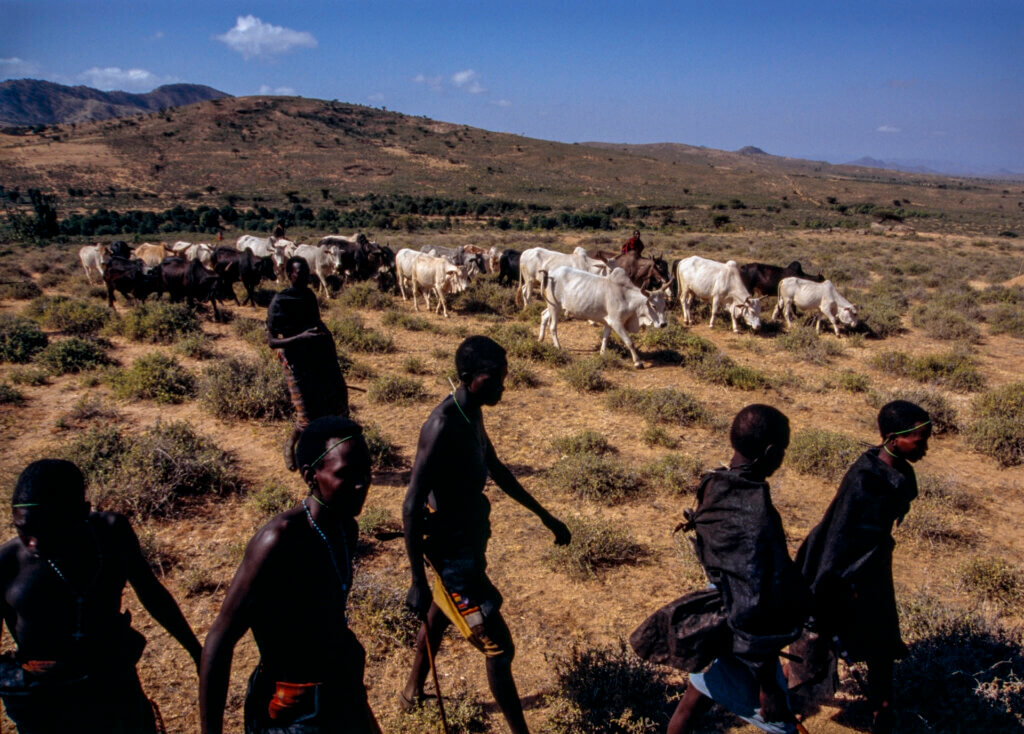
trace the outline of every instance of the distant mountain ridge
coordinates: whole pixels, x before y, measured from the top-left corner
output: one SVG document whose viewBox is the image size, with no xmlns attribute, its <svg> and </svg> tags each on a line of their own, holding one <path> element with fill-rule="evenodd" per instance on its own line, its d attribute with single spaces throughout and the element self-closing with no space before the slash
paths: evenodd
<svg viewBox="0 0 1024 734">
<path fill-rule="evenodd" d="M 161 86 L 146 94 L 136 94 L 119 91 L 106 92 L 85 86 L 68 86 L 42 80 L 21 79 L 0 82 L 0 125 L 16 126 L 45 125 L 86 122 L 127 116 L 231 96 L 207 86 L 192 84 L 173 84 Z"/>
</svg>

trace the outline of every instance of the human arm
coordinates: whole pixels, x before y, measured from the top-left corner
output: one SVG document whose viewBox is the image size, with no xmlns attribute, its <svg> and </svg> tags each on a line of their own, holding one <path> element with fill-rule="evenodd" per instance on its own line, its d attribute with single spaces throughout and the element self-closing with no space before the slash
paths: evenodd
<svg viewBox="0 0 1024 734">
<path fill-rule="evenodd" d="M 556 518 L 541 505 L 518 481 L 509 469 L 497 456 L 492 444 L 488 441 L 487 452 L 487 459 L 488 473 L 495 482 L 508 496 L 539 517 L 544 525 L 553 533 L 555 545 L 567 545 L 571 540 L 571 533 L 565 524 Z"/>
<path fill-rule="evenodd" d="M 272 334 L 268 334 L 268 346 L 273 349 L 283 348 L 290 345 L 320 336 L 322 334 L 321 327 L 325 328 L 321 322 L 318 326 L 312 327 L 290 337 L 276 337 Z"/>
<path fill-rule="evenodd" d="M 124 559 L 127 578 L 142 605 L 151 616 L 174 637 L 189 654 L 198 669 L 202 647 L 173 597 L 170 593 L 156 577 L 151 567 L 142 554 L 138 539 L 128 520 L 120 515 L 113 514 L 111 520 L 117 543 L 120 547 Z"/>
<path fill-rule="evenodd" d="M 406 600 L 406 605 L 424 620 L 430 606 L 431 596 L 425 572 L 423 543 L 424 533 L 424 510 L 430 490 L 431 463 L 437 452 L 441 429 L 440 423 L 432 417 L 422 427 L 418 442 L 416 456 L 410 478 L 410 482 L 403 505 L 403 525 L 405 544 L 412 577 L 409 591 Z"/>
<path fill-rule="evenodd" d="M 201 733 L 206 734 L 221 734 L 234 648 L 251 623 L 250 610 L 257 582 L 262 572 L 267 566 L 272 551 L 279 537 L 279 531 L 273 526 L 267 526 L 254 537 L 247 548 L 242 562 L 230 586 L 220 611 L 207 634 L 202 651 L 199 694 Z"/>
</svg>

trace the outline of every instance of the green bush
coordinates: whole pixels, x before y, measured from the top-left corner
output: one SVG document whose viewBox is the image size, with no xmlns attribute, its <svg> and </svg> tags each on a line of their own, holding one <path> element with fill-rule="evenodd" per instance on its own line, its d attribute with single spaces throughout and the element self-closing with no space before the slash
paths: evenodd
<svg viewBox="0 0 1024 734">
<path fill-rule="evenodd" d="M 212 340 L 206 335 L 201 332 L 197 332 L 184 337 L 178 341 L 175 347 L 175 352 L 179 355 L 197 360 L 207 360 L 213 358 L 216 354 L 212 347 Z"/>
<path fill-rule="evenodd" d="M 901 625 L 910 652 L 900 660 L 895 671 L 896 699 L 894 731 L 911 734 L 940 731 L 976 732 L 1019 731 L 1024 723 L 1024 708 L 1021 704 L 1024 695 L 1022 639 L 1019 631 L 1003 629 L 995 620 L 976 611 L 955 608 L 919 592 L 908 596 L 898 595 Z"/>
<path fill-rule="evenodd" d="M 453 734 L 484 734 L 491 731 L 488 714 L 484 708 L 476 699 L 473 693 L 467 690 L 465 683 L 460 681 L 459 685 L 445 691 L 444 698 L 446 719 L 448 730 Z M 442 724 L 438 707 L 435 701 L 427 700 L 420 703 L 401 715 L 402 732 L 429 732 L 442 731 Z"/>
<path fill-rule="evenodd" d="M 249 318 L 237 318 L 232 324 L 232 329 L 239 338 L 253 346 L 258 348 L 267 346 L 268 340 L 268 335 L 265 321 Z"/>
<path fill-rule="evenodd" d="M 487 333 L 504 348 L 510 357 L 515 357 L 548 364 L 555 366 L 562 366 L 571 362 L 571 357 L 565 351 L 555 348 L 552 344 L 539 342 L 534 335 L 532 329 L 523 323 L 497 325 L 490 328 Z"/>
<path fill-rule="evenodd" d="M 645 465 L 641 469 L 641 474 L 649 487 L 664 487 L 676 494 L 687 494 L 695 490 L 700 479 L 705 472 L 703 462 L 697 457 L 675 453 L 671 453 Z"/>
<path fill-rule="evenodd" d="M 241 489 L 242 481 L 236 472 L 231 457 L 200 435 L 186 422 L 158 422 L 144 431 L 123 432 L 115 426 L 90 429 L 80 434 L 59 449 L 58 455 L 76 463 L 85 475 L 90 487 L 90 500 L 99 507 L 139 518 L 174 515 L 193 499 L 201 496 L 226 494 Z"/>
<path fill-rule="evenodd" d="M 355 314 L 351 314 L 338 319 L 330 319 L 326 324 L 333 335 L 336 343 L 355 351 L 381 354 L 395 351 L 394 343 L 392 337 L 364 326 L 361 317 Z"/>
<path fill-rule="evenodd" d="M 911 312 L 911 320 L 913 325 L 924 330 L 925 334 L 931 338 L 941 340 L 958 340 L 973 343 L 980 342 L 980 331 L 974 324 L 969 322 L 961 312 L 949 309 L 940 304 L 932 303 L 926 303 L 915 306 Z"/>
<path fill-rule="evenodd" d="M 36 298 L 42 294 L 42 290 L 33 280 L 17 280 L 19 281 L 6 282 L 0 283 L 0 299 L 21 300 L 28 300 Z"/>
<path fill-rule="evenodd" d="M 248 502 L 261 517 L 271 517 L 283 512 L 297 503 L 297 497 L 293 490 L 281 484 L 269 482 L 264 484 L 258 489 L 248 494 Z"/>
<path fill-rule="evenodd" d="M 372 380 L 367 392 L 367 399 L 373 403 L 386 403 L 407 404 L 424 400 L 429 397 L 421 381 L 417 379 L 401 376 L 385 375 Z"/>
<path fill-rule="evenodd" d="M 112 363 L 103 346 L 98 342 L 78 337 L 68 337 L 51 343 L 38 354 L 38 361 L 45 365 L 55 374 L 60 375 L 79 372 L 92 369 Z"/>
<path fill-rule="evenodd" d="M 1024 602 L 1024 571 L 1002 559 L 988 556 L 978 556 L 963 563 L 958 570 L 959 579 L 967 591 L 979 594 L 989 600 L 1003 604 L 1016 606 Z"/>
<path fill-rule="evenodd" d="M 969 442 L 974 449 L 997 460 L 1002 466 L 1015 466 L 1024 463 L 1024 410 L 1024 382 L 1016 382 L 988 392 L 980 396 L 975 400 L 973 408 L 973 419 L 967 426 L 964 432 Z"/>
<path fill-rule="evenodd" d="M 580 516 L 567 517 L 566 524 L 572 535 L 572 541 L 567 545 L 550 547 L 544 559 L 551 568 L 576 579 L 595 578 L 598 570 L 626 564 L 635 564 L 650 554 L 645 545 L 634 542 L 621 527 L 597 518 L 588 519 Z"/>
<path fill-rule="evenodd" d="M 394 651 L 406 651 L 413 648 L 421 622 L 405 605 L 406 586 L 403 579 L 398 579 L 395 574 L 381 571 L 361 571 L 355 575 L 348 603 L 350 624 L 363 643 L 371 660 L 383 660 Z"/>
<path fill-rule="evenodd" d="M 565 455 L 546 471 L 546 476 L 553 486 L 581 499 L 612 504 L 623 501 L 642 492 L 644 488 L 643 480 L 634 472 L 606 457 L 589 453 L 578 453 Z"/>
<path fill-rule="evenodd" d="M 391 295 L 383 292 L 374 284 L 370 282 L 363 282 L 347 286 L 338 298 L 338 302 L 345 306 L 352 308 L 366 308 L 380 310 L 394 306 L 394 300 Z"/>
<path fill-rule="evenodd" d="M 964 521 L 964 516 L 962 512 L 954 510 L 944 498 L 922 494 L 911 506 L 910 510 L 899 527 L 899 532 L 930 546 L 941 545 L 956 547 L 972 546 L 976 540 L 976 534 Z"/>
<path fill-rule="evenodd" d="M 215 416 L 223 418 L 282 420 L 294 412 L 281 366 L 271 358 L 253 359 L 231 358 L 214 363 L 205 369 L 199 384 L 199 398 L 204 407 Z"/>
<path fill-rule="evenodd" d="M 829 363 L 833 357 L 841 355 L 844 350 L 842 344 L 834 338 L 821 338 L 812 326 L 797 324 L 793 328 L 777 337 L 775 341 L 778 347 L 796 356 L 803 361 L 813 364 L 823 365 Z"/>
<path fill-rule="evenodd" d="M 698 379 L 711 383 L 744 390 L 759 390 L 769 386 L 770 382 L 766 376 L 756 369 L 739 365 L 715 346 L 713 342 L 696 335 L 679 323 L 674 323 L 663 329 L 646 330 L 637 340 L 641 346 L 655 350 L 651 357 L 659 361 L 677 363 Z"/>
<path fill-rule="evenodd" d="M 796 432 L 793 436 L 786 454 L 786 462 L 800 473 L 812 475 L 833 481 L 841 478 L 850 466 L 866 448 L 862 443 L 845 434 L 821 429 L 806 429 Z"/>
<path fill-rule="evenodd" d="M 645 444 L 651 447 L 660 446 L 665 448 L 672 449 L 678 445 L 678 441 L 674 438 L 660 425 L 656 423 L 648 422 L 646 427 L 641 436 Z"/>
<path fill-rule="evenodd" d="M 25 310 L 25 315 L 38 321 L 45 326 L 72 335 L 84 336 L 96 333 L 106 325 L 113 315 L 110 309 L 86 301 L 57 295 L 59 296 L 42 296 L 29 303 Z"/>
<path fill-rule="evenodd" d="M 369 505 L 364 507 L 358 518 L 358 525 L 360 534 L 366 536 L 372 536 L 382 532 L 393 532 L 402 533 L 402 524 L 400 520 L 396 520 L 388 508 L 378 505 Z"/>
<path fill-rule="evenodd" d="M 112 322 L 110 329 L 133 341 L 170 344 L 183 336 L 200 331 L 200 324 L 194 313 L 185 305 L 157 301 L 153 302 L 138 304 L 121 317 L 117 322 Z"/>
<path fill-rule="evenodd" d="M 40 329 L 38 325 L 27 319 L 0 314 L 0 362 L 24 363 L 29 361 L 48 345 L 48 338 Z"/>
<path fill-rule="evenodd" d="M 18 385 L 41 386 L 49 383 L 49 373 L 43 368 L 28 366 L 14 369 L 9 374 L 12 383 Z"/>
<path fill-rule="evenodd" d="M 885 393 L 873 392 L 868 393 L 867 398 L 868 404 L 877 409 L 894 400 L 904 400 L 917 404 L 927 411 L 931 420 L 932 434 L 936 436 L 960 431 L 960 425 L 957 411 L 944 393 L 932 388 L 910 388 L 893 390 Z"/>
<path fill-rule="evenodd" d="M 979 391 L 984 385 L 984 380 L 973 358 L 964 352 L 954 349 L 947 353 L 931 354 L 915 357 L 899 351 L 884 351 L 874 355 L 871 360 L 872 366 L 890 375 L 909 377 L 919 382 L 943 385 L 958 392 Z"/>
<path fill-rule="evenodd" d="M 158 403 L 180 403 L 194 395 L 196 387 L 196 378 L 191 372 L 183 367 L 173 358 L 157 352 L 137 358 L 130 368 L 111 372 L 110 381 L 115 395 L 123 399 L 141 399 L 152 400 Z"/>
<path fill-rule="evenodd" d="M 388 309 L 384 313 L 381 319 L 381 323 L 385 326 L 402 328 L 411 331 L 417 332 L 422 331 L 432 333 L 444 333 L 444 329 L 428 319 L 410 314 L 404 311 Z M 448 359 L 450 355 L 446 355 L 440 358 Z"/>
<path fill-rule="evenodd" d="M 363 424 L 363 434 L 369 450 L 374 470 L 379 471 L 388 471 L 402 467 L 404 463 L 400 450 L 396 444 L 387 437 L 375 423 L 370 422 Z"/>
<path fill-rule="evenodd" d="M 1020 304 L 999 303 L 989 313 L 987 318 L 990 334 L 1007 334 L 1012 337 L 1024 339 L 1024 309 Z"/>
<path fill-rule="evenodd" d="M 71 408 L 62 418 L 75 423 L 79 423 L 98 419 L 113 420 L 119 417 L 118 411 L 99 398 L 89 395 L 85 395 L 73 404 Z"/>
<path fill-rule="evenodd" d="M 590 357 L 571 364 L 561 371 L 561 375 L 574 390 L 580 393 L 604 391 L 612 385 L 603 375 L 603 370 L 605 365 L 604 360 L 599 357 Z"/>
<path fill-rule="evenodd" d="M 567 434 L 552 440 L 551 445 L 552 449 L 560 454 L 568 455 L 579 454 L 592 454 L 599 455 L 615 451 L 604 436 L 596 431 L 585 430 L 574 434 Z"/>
<path fill-rule="evenodd" d="M 548 718 L 548 731 L 552 734 L 653 734 L 664 730 L 667 723 L 669 688 L 664 672 L 657 667 L 642 660 L 621 642 L 617 647 L 600 647 L 584 650 L 574 645 L 567 656 L 554 658 L 554 665 L 557 682 L 554 693 L 548 699 L 551 711 Z"/>
<path fill-rule="evenodd" d="M 611 409 L 630 413 L 646 418 L 650 422 L 659 422 L 682 426 L 688 426 L 694 424 L 712 424 L 712 419 L 706 408 L 698 401 L 683 391 L 673 388 L 648 389 L 644 390 L 626 387 L 613 390 L 609 395 L 607 403 Z"/>
<path fill-rule="evenodd" d="M 404 372 L 414 375 L 422 375 L 429 374 L 431 371 L 423 359 L 416 356 L 410 356 L 402 361 L 401 367 Z"/>
<path fill-rule="evenodd" d="M 457 294 L 452 302 L 452 307 L 460 312 L 493 314 L 508 317 L 516 315 L 519 310 L 514 301 L 514 289 L 504 288 L 491 279 L 475 278 L 470 283 L 467 289 Z"/>
<path fill-rule="evenodd" d="M 540 380 L 536 373 L 525 363 L 516 359 L 509 361 L 506 383 L 511 389 L 528 388 L 532 388 L 536 387 L 540 384 Z"/>
<path fill-rule="evenodd" d="M 847 392 L 858 393 L 867 391 L 870 385 L 870 381 L 868 377 L 851 370 L 844 370 L 839 373 L 837 380 L 839 388 Z"/>
<path fill-rule="evenodd" d="M 24 397 L 23 393 L 11 385 L 6 383 L 0 383 L 0 404 L 5 405 L 21 405 L 24 401 Z"/>
</svg>

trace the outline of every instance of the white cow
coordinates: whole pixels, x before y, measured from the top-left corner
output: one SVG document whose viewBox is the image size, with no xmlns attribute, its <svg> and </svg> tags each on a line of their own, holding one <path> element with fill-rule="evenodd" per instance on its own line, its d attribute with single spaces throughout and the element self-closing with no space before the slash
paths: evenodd
<svg viewBox="0 0 1024 734">
<path fill-rule="evenodd" d="M 438 304 L 434 311 L 439 312 L 443 309 L 444 317 L 448 317 L 444 295 L 454 294 L 466 289 L 468 285 L 468 278 L 462 269 L 445 259 L 421 253 L 411 263 L 412 276 L 411 281 L 413 293 L 414 310 L 418 310 L 417 293 L 423 293 L 428 311 L 431 291 L 438 297 Z"/>
<path fill-rule="evenodd" d="M 409 248 L 404 248 L 399 250 L 395 257 L 396 272 L 396 276 L 403 301 L 407 300 L 405 288 L 407 283 L 411 289 L 414 272 L 413 267 L 416 260 L 426 254 Z"/>
<path fill-rule="evenodd" d="M 87 281 L 91 284 L 93 283 L 93 275 L 96 275 L 99 281 L 103 281 L 104 267 L 104 262 L 108 253 L 108 249 L 105 243 L 96 243 L 98 244 L 82 246 L 79 251 L 79 257 L 86 274 Z"/>
<path fill-rule="evenodd" d="M 605 324 L 600 350 L 605 353 L 610 333 L 613 329 L 631 353 L 635 368 L 642 369 L 643 365 L 629 335 L 638 331 L 643 326 L 666 327 L 665 312 L 670 285 L 651 292 L 644 291 L 633 284 L 623 269 L 615 268 L 609 276 L 605 277 L 566 266 L 560 266 L 549 272 L 543 270 L 541 290 L 547 306 L 541 318 L 539 340 L 543 341 L 546 326 L 550 324 L 552 339 L 556 347 L 560 348 L 557 332 L 558 320 L 566 315 Z"/>
<path fill-rule="evenodd" d="M 284 278 L 284 265 L 287 259 L 286 250 L 290 245 L 294 249 L 295 243 L 289 240 L 274 237 L 262 238 L 251 235 L 243 235 L 238 238 L 235 246 L 237 250 L 241 252 L 248 248 L 258 257 L 264 257 L 271 256 L 278 279 Z"/>
<path fill-rule="evenodd" d="M 787 326 L 791 326 L 791 321 L 794 314 L 794 305 L 801 309 L 818 309 L 830 322 L 838 338 L 840 334 L 837 319 L 852 328 L 857 326 L 857 308 L 837 291 L 831 280 L 827 280 L 821 283 L 795 277 L 788 277 L 781 280 L 779 284 L 778 301 L 772 317 L 776 318 L 780 312 L 784 314 Z M 816 318 L 816 332 L 820 334 L 822 315 Z"/>
<path fill-rule="evenodd" d="M 609 271 L 608 265 L 602 261 L 589 257 L 583 247 L 576 247 L 572 253 L 568 254 L 537 247 L 524 250 L 520 257 L 520 278 L 516 296 L 516 304 L 521 302 L 524 308 L 529 304 L 534 284 L 540 284 L 541 272 L 545 270 L 549 273 L 558 267 L 565 266 L 599 275 L 607 275 Z"/>
<path fill-rule="evenodd" d="M 690 326 L 693 322 L 690 308 L 693 296 L 705 301 L 711 300 L 711 316 L 709 328 L 713 325 L 719 306 L 724 306 L 731 318 L 733 332 L 739 332 L 737 318 L 741 317 L 755 331 L 760 328 L 761 298 L 754 298 L 743 284 L 737 263 L 732 260 L 722 263 L 697 256 L 692 256 L 677 262 L 674 277 L 678 283 L 680 300 L 684 314 L 684 323 Z"/>
<path fill-rule="evenodd" d="M 338 247 L 331 245 L 320 245 L 298 244 L 294 249 L 292 257 L 302 257 L 309 265 L 310 273 L 319 279 L 321 290 L 329 296 L 330 292 L 327 282 L 327 277 L 340 273 L 341 259 Z"/>
<path fill-rule="evenodd" d="M 464 249 L 466 253 L 474 255 L 478 254 L 483 256 L 485 264 L 485 273 L 495 273 L 500 271 L 500 252 L 497 247 L 493 246 L 487 249 L 474 245 L 467 245 Z"/>
<path fill-rule="evenodd" d="M 171 249 L 175 255 L 186 258 L 188 260 L 197 260 L 207 268 L 212 269 L 213 246 L 207 243 L 192 243 L 180 241 L 173 244 Z"/>
</svg>

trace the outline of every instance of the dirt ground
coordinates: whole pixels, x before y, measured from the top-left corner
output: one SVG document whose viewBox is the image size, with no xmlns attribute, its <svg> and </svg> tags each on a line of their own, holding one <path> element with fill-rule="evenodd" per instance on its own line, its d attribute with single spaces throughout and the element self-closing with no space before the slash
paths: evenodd
<svg viewBox="0 0 1024 734">
<path fill-rule="evenodd" d="M 576 581 L 550 569 L 543 560 L 552 538 L 535 517 L 490 485 L 493 535 L 488 555 L 492 578 L 505 597 L 504 613 L 518 646 L 514 671 L 532 730 L 541 732 L 551 709 L 544 698 L 556 691 L 553 660 L 576 644 L 585 647 L 618 643 L 656 608 L 690 590 L 684 550 L 671 530 L 693 500 L 656 487 L 639 499 L 608 507 L 580 501 L 547 485 L 542 472 L 559 458 L 550 445 L 551 438 L 589 428 L 603 433 L 618 451 L 615 458 L 634 468 L 667 452 L 643 443 L 644 421 L 608 408 L 601 394 L 581 395 L 571 390 L 555 369 L 536 364 L 540 387 L 507 391 L 501 404 L 484 412 L 487 429 L 500 457 L 516 471 L 525 487 L 557 516 L 599 516 L 618 525 L 651 550 L 642 562 L 601 572 L 596 578 Z M 807 364 L 776 348 L 769 337 L 699 324 L 691 328 L 741 364 L 763 370 L 777 386 L 750 393 L 704 383 L 677 366 L 649 363 L 646 370 L 619 369 L 605 374 L 616 386 L 681 388 L 704 403 L 719 421 L 726 421 L 744 404 L 766 401 L 789 415 L 794 432 L 809 427 L 839 430 L 866 442 L 875 442 L 874 411 L 861 395 L 825 386 L 841 369 L 867 375 L 872 390 L 886 390 L 912 383 L 881 373 L 869 364 L 872 354 L 895 347 L 913 354 L 945 348 L 916 331 L 846 349 L 826 365 Z M 299 478 L 284 469 L 280 449 L 287 424 L 216 420 L 195 401 L 173 406 L 116 400 L 105 385 L 85 387 L 81 375 L 67 375 L 37 387 L 19 387 L 27 398 L 22 407 L 0 406 L 0 473 L 6 493 L 20 468 L 70 439 L 79 428 L 59 428 L 56 423 L 81 396 L 94 395 L 117 408 L 125 425 L 147 427 L 158 419 L 186 420 L 236 458 L 238 470 L 253 489 L 274 482 L 304 492 Z M 966 558 L 985 555 L 1023 564 L 1024 467 L 1002 469 L 955 434 L 936 437 L 917 472 L 950 477 L 982 508 L 963 520 L 977 536 L 969 547 L 930 544 L 898 531 L 894 570 L 899 594 L 926 592 L 955 604 L 967 599 L 952 570 Z M 182 560 L 163 578 L 201 640 L 214 619 L 245 542 L 263 521 L 243 494 L 208 502 L 184 518 L 136 524 Z M 361 310 L 365 323 L 393 335 L 397 350 L 387 355 L 350 354 L 379 373 L 401 374 L 401 361 L 418 355 L 432 370 L 422 379 L 430 399 L 404 406 L 369 404 L 363 392 L 351 393 L 357 419 L 375 421 L 400 449 L 409 468 L 421 422 L 449 390 L 442 377 L 462 336 L 485 330 L 495 319 L 455 313 L 448 319 L 421 313 L 444 329 L 443 335 L 380 326 L 381 311 Z M 198 731 L 197 677 L 185 652 L 142 610 L 130 589 L 124 599 L 137 627 L 150 640 L 139 666 L 144 688 L 157 701 L 169 732 Z M 836 484 L 783 467 L 770 482 L 794 551 L 823 513 L 835 492 Z M 489 696 L 481 657 L 461 641 L 448 639 L 437 660 L 443 690 L 465 689 L 489 711 L 489 732 L 507 731 Z M 396 701 L 412 652 L 401 650 L 368 665 L 366 679 L 371 703 L 387 733 L 412 731 L 397 712 Z M 976 356 L 990 388 L 1018 380 L 1024 360 L 1024 340 L 985 334 Z M 696 456 L 709 468 L 729 459 L 728 437 L 724 429 L 668 429 L 680 443 L 677 451 Z M 228 731 L 240 731 L 245 682 L 258 657 L 248 634 L 236 649 L 226 722 Z M 376 552 L 359 564 L 357 575 L 384 574 L 402 588 L 409 580 L 402 542 L 377 543 Z M 867 721 L 844 715 L 856 695 L 848 691 L 805 723 L 814 734 L 864 731 Z M 384 509 L 398 522 L 408 471 L 378 476 L 366 505 Z M 578 321 L 560 326 L 562 343 L 574 358 L 592 354 L 598 346 L 600 330 Z M 218 356 L 256 353 L 229 325 L 205 321 Z M 125 366 L 144 353 L 171 349 L 131 343 L 115 336 L 111 355 Z M 187 596 L 183 579 L 194 568 L 204 568 L 218 584 L 214 591 Z M 715 718 L 705 731 L 754 732 L 737 720 Z M 264 309 L 235 307 L 235 317 L 264 318 Z M 971 396 L 949 393 L 950 400 L 968 412 Z M 17 313 L 24 303 L 3 300 L 0 312 Z M 530 235 L 518 235 L 514 247 L 531 247 Z M 198 373 L 204 364 L 180 357 L 181 362 Z M 830 240 L 824 235 L 814 238 L 827 250 Z M 397 300 L 398 309 L 412 311 L 412 304 Z M 82 279 L 77 269 L 67 282 L 73 285 Z M 0 380 L 13 369 L 0 364 Z M 571 246 L 574 238 L 559 238 L 560 245 Z M 332 305 L 333 316 L 346 310 Z"/>
</svg>

